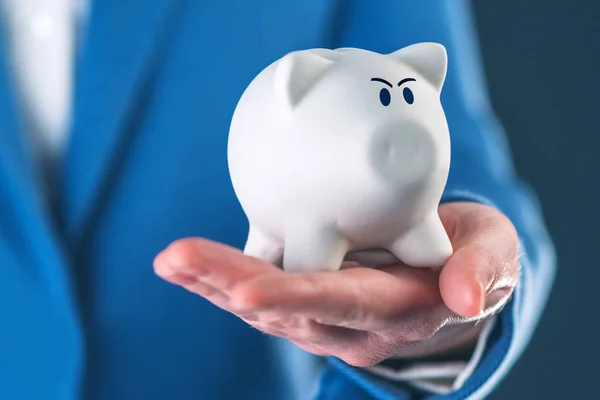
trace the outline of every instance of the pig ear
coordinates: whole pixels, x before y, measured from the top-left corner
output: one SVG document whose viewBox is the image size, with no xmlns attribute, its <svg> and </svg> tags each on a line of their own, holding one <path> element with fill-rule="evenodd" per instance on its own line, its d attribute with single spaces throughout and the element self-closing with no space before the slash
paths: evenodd
<svg viewBox="0 0 600 400">
<path fill-rule="evenodd" d="M 277 64 L 274 74 L 274 87 L 276 92 L 276 96 L 288 107 L 293 108 L 298 104 L 316 82 L 334 62 L 320 55 L 309 52 L 293 52 L 283 57 Z"/>
<path fill-rule="evenodd" d="M 393 52 L 391 56 L 409 65 L 418 72 L 433 85 L 440 92 L 446 77 L 448 60 L 446 50 L 444 46 L 438 43 L 425 42 L 412 45 Z"/>
</svg>

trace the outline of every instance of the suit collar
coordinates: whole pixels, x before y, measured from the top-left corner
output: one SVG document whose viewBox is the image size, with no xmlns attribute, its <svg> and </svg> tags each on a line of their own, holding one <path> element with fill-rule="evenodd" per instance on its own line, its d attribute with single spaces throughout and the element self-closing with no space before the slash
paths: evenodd
<svg viewBox="0 0 600 400">
<path fill-rule="evenodd" d="M 40 276 L 58 301 L 72 304 L 71 282 L 66 267 L 66 256 L 62 242 L 50 215 L 49 208 L 44 200 L 39 175 L 34 167 L 34 162 L 25 139 L 24 128 L 19 116 L 16 92 L 13 88 L 6 49 L 2 35 L 0 35 L 0 195 L 4 208 L 0 212 L 4 217 L 0 218 L 0 230 L 12 232 L 21 240 L 16 242 L 23 246 L 12 250 L 27 252 L 27 257 L 34 261 L 32 264 L 22 266 L 33 269 L 31 276 Z"/>
<path fill-rule="evenodd" d="M 139 122 L 136 118 L 143 114 L 145 88 L 151 83 L 153 68 L 167 42 L 169 30 L 173 27 L 181 0 L 106 0 L 91 2 L 77 69 L 73 109 L 73 125 L 62 168 L 62 213 L 68 234 L 72 237 L 81 237 L 107 192 Z"/>
</svg>

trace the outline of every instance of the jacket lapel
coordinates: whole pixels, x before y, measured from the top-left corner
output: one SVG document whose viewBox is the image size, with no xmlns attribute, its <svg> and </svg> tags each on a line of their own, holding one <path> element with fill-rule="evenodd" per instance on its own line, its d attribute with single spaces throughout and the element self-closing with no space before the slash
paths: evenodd
<svg viewBox="0 0 600 400">
<path fill-rule="evenodd" d="M 33 262 L 30 266 L 35 270 L 32 276 L 40 275 L 52 294 L 62 303 L 72 304 L 73 293 L 63 244 L 53 223 L 52 216 L 42 193 L 40 175 L 36 172 L 34 163 L 25 140 L 24 130 L 19 117 L 17 97 L 12 85 L 6 48 L 0 34 L 0 195 L 3 208 L 0 212 L 0 224 L 0 230 L 5 231 L 23 232 L 23 248 L 15 248 L 17 252 L 26 252 Z M 22 267 L 30 267 L 25 263 Z"/>
<path fill-rule="evenodd" d="M 86 227 L 111 183 L 111 177 L 116 170 L 136 129 L 136 112 L 144 93 L 144 87 L 151 80 L 153 63 L 158 58 L 163 44 L 167 43 L 169 29 L 174 25 L 180 0 L 105 0 L 93 2 L 78 63 L 73 110 L 73 126 L 62 169 L 62 215 L 69 238 L 80 239 Z"/>
<path fill-rule="evenodd" d="M 0 40 L 0 171 L 3 180 L 14 190 L 15 194 L 26 195 L 21 197 L 30 199 L 36 191 L 36 176 L 31 156 L 27 150 L 26 143 L 22 134 L 22 128 L 19 123 L 18 112 L 16 101 L 16 94 L 11 83 L 10 67 L 3 40 Z"/>
</svg>

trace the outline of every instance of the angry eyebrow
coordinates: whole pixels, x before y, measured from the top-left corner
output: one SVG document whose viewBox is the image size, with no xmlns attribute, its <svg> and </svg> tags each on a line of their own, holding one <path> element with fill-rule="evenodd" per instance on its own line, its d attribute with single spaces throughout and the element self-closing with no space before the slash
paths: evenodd
<svg viewBox="0 0 600 400">
<path fill-rule="evenodd" d="M 372 78 L 371 81 L 374 81 L 383 83 L 387 85 L 391 88 L 393 87 L 393 85 L 384 79 L 380 78 Z"/>
<path fill-rule="evenodd" d="M 415 78 L 404 78 L 406 79 L 402 79 L 398 84 L 399 87 L 403 84 L 407 82 L 413 81 L 417 81 L 416 80 Z"/>
</svg>

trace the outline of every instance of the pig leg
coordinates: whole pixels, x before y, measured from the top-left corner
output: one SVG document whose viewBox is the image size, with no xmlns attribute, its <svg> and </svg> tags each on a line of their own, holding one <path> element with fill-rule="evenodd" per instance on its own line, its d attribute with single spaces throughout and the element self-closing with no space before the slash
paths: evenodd
<svg viewBox="0 0 600 400">
<path fill-rule="evenodd" d="M 438 267 L 444 265 L 453 252 L 452 245 L 436 211 L 422 220 L 422 221 L 393 243 L 388 250 L 391 252 L 403 262 L 414 267 Z"/>
<path fill-rule="evenodd" d="M 348 240 L 331 227 L 310 225 L 306 223 L 289 224 L 286 232 L 283 267 L 286 272 L 303 272 L 326 271 L 335 271 L 339 269 L 344 258 L 349 248 L 349 244 Z"/>
<path fill-rule="evenodd" d="M 263 233 L 251 226 L 249 232 L 248 238 L 244 250 L 244 254 L 250 256 L 257 258 L 275 265 L 279 265 L 281 262 L 283 254 L 283 246 L 279 243 L 263 234 Z"/>
</svg>

